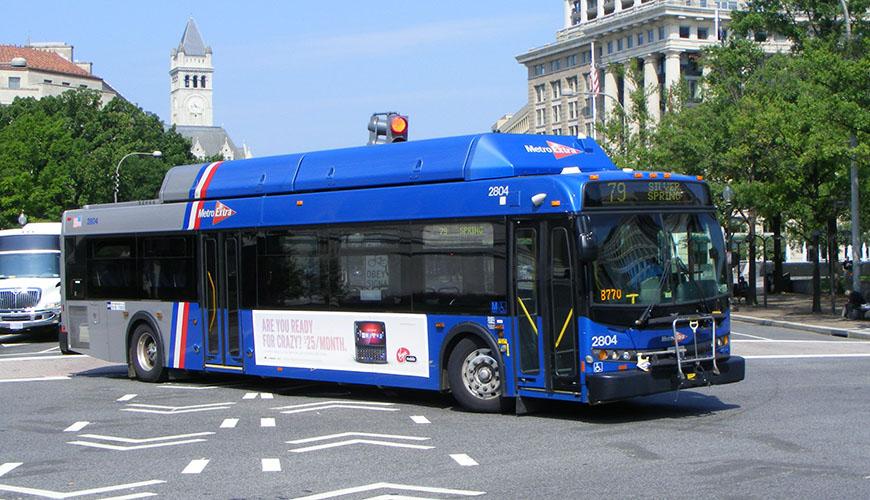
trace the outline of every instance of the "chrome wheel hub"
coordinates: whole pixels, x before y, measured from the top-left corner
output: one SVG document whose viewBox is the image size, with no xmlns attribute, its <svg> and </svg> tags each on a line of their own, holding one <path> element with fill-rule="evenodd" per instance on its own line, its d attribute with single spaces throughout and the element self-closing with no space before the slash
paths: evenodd
<svg viewBox="0 0 870 500">
<path fill-rule="evenodd" d="M 491 356 L 491 349 L 476 349 L 467 356 L 463 363 L 462 377 L 465 387 L 477 398 L 486 400 L 500 397 L 501 391 L 499 368 L 497 360 Z"/>
</svg>

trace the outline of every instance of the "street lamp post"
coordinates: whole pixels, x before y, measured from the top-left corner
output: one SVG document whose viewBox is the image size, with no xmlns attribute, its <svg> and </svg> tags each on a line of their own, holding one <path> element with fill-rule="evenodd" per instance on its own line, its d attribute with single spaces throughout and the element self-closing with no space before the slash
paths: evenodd
<svg viewBox="0 0 870 500">
<path fill-rule="evenodd" d="M 851 221 L 852 265 L 853 269 L 852 274 L 852 290 L 861 293 L 861 250 L 860 227 L 859 191 L 858 168 L 855 158 L 855 149 L 857 146 L 857 138 L 853 131 L 850 135 L 850 147 L 852 151 L 850 169 L 851 199 L 850 209 Z M 851 25 L 851 21 L 846 0 L 839 0 L 844 16 L 846 43 L 846 50 L 851 51 L 852 36 Z M 851 52 L 847 52 L 848 57 Z"/>
<path fill-rule="evenodd" d="M 150 156 L 156 158 L 162 157 L 162 152 L 158 150 L 155 150 L 151 152 L 132 152 L 125 155 L 121 158 L 116 166 L 115 175 L 114 199 L 114 203 L 118 203 L 118 192 L 120 183 L 119 174 L 119 170 L 122 163 L 125 159 L 131 156 Z"/>
</svg>

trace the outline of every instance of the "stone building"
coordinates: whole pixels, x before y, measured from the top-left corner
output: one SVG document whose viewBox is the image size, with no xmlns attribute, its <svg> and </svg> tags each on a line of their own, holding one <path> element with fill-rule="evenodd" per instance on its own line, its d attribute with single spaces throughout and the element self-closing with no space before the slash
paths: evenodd
<svg viewBox="0 0 870 500">
<path fill-rule="evenodd" d="M 179 45 L 171 51 L 170 66 L 170 122 L 181 135 L 191 140 L 192 144 L 191 153 L 198 158 L 202 159 L 219 155 L 228 160 L 250 158 L 251 154 L 246 146 L 237 147 L 223 127 L 214 126 L 213 111 L 214 66 L 212 60 L 212 49 L 205 44 L 193 18 L 188 21 Z"/>
<path fill-rule="evenodd" d="M 9 105 L 16 97 L 32 97 L 38 99 L 47 96 L 55 96 L 72 89 L 91 89 L 100 92 L 104 104 L 120 94 L 101 78 L 92 73 L 92 63 L 74 60 L 74 47 L 63 42 L 49 42 L 47 43 L 32 43 L 24 46 L 0 45 L 0 105 Z"/>
<path fill-rule="evenodd" d="M 564 25 L 556 34 L 556 41 L 517 56 L 517 61 L 528 68 L 528 102 L 502 126 L 521 125 L 505 132 L 578 135 L 594 136 L 593 109 L 593 72 L 597 72 L 598 93 L 595 97 L 595 118 L 600 121 L 619 106 L 631 111 L 630 93 L 635 89 L 635 82 L 614 72 L 611 65 L 615 63 L 635 67 L 641 76 L 639 84 L 647 90 L 650 115 L 657 121 L 666 108 L 668 90 L 684 78 L 693 96 L 700 96 L 699 80 L 704 70 L 699 64 L 699 54 L 704 47 L 717 43 L 727 35 L 731 11 L 740 8 L 742 1 L 683 0 L 562 0 L 564 11 Z M 765 38 L 765 51 L 786 50 L 791 46 L 786 39 L 758 34 L 757 39 Z"/>
</svg>

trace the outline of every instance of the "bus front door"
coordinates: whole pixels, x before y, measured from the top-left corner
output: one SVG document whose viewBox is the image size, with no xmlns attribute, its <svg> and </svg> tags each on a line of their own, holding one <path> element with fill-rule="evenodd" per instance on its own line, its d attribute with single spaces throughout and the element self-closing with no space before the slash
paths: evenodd
<svg viewBox="0 0 870 500">
<path fill-rule="evenodd" d="M 240 265 L 239 250 L 239 236 L 234 233 L 204 234 L 201 241 L 203 253 L 201 279 L 202 287 L 201 306 L 205 336 L 205 365 L 208 367 L 238 371 L 242 370 L 242 363 L 239 317 L 239 269 Z"/>
<path fill-rule="evenodd" d="M 512 248 L 516 344 L 519 354 L 517 371 L 518 387 L 533 390 L 579 392 L 577 337 L 574 303 L 574 283 L 575 267 L 573 258 L 572 229 L 568 221 L 518 221 L 513 224 Z"/>
</svg>

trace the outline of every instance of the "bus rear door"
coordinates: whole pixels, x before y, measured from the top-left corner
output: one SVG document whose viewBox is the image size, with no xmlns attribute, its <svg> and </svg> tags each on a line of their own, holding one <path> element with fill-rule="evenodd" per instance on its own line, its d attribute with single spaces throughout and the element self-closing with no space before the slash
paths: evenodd
<svg viewBox="0 0 870 500">
<path fill-rule="evenodd" d="M 576 296 L 574 278 L 576 272 L 574 259 L 573 230 L 570 221 L 553 220 L 549 221 L 516 221 L 513 225 L 513 245 L 512 254 L 516 341 L 519 354 L 517 367 L 518 387 L 535 390 L 580 392 L 578 365 L 577 335 L 574 300 Z"/>
<path fill-rule="evenodd" d="M 205 367 L 238 371 L 242 370 L 242 363 L 239 317 L 240 288 L 239 279 L 240 255 L 239 235 L 235 233 L 219 233 L 201 235 L 202 254 L 201 283 L 202 283 L 201 306 L 205 336 Z"/>
</svg>

